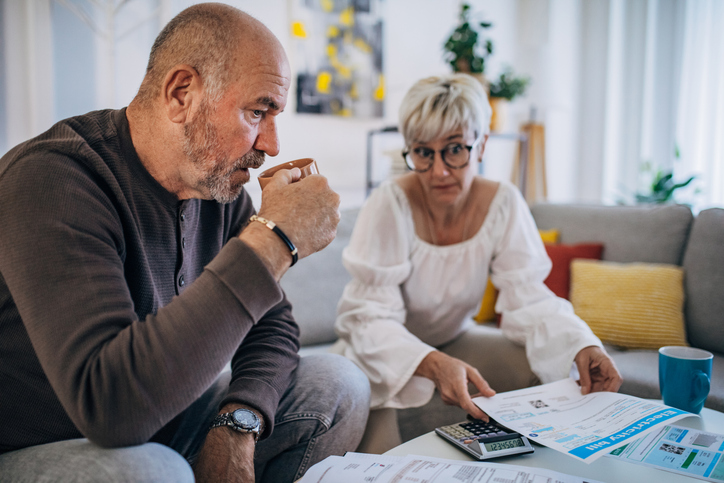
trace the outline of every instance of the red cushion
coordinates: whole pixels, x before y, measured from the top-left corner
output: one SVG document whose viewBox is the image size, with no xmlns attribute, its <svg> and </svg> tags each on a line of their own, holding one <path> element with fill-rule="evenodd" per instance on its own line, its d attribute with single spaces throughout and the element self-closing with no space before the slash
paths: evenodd
<svg viewBox="0 0 724 483">
<path fill-rule="evenodd" d="M 562 244 L 554 245 L 545 245 L 548 255 L 552 262 L 552 269 L 545 283 L 558 297 L 569 299 L 570 285 L 570 264 L 573 259 L 579 258 L 601 260 L 603 249 L 603 245 L 599 243 L 583 243 L 585 244 L 567 245 Z"/>
</svg>

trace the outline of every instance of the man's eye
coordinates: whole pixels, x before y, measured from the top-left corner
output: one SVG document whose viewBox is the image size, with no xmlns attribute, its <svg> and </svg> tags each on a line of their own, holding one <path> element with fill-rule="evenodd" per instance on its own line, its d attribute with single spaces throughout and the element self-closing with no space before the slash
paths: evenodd
<svg viewBox="0 0 724 483">
<path fill-rule="evenodd" d="M 253 110 L 252 113 L 255 118 L 259 118 L 263 116 L 264 112 L 265 111 L 259 110 Z"/>
</svg>

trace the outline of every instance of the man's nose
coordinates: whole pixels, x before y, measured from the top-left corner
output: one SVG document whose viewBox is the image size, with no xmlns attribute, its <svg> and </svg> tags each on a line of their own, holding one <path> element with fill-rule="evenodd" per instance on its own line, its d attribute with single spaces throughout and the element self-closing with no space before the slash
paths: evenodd
<svg viewBox="0 0 724 483">
<path fill-rule="evenodd" d="M 280 147 L 275 121 L 273 117 L 271 117 L 264 120 L 261 124 L 254 146 L 254 148 L 265 153 L 269 156 L 273 157 L 279 153 Z"/>
</svg>

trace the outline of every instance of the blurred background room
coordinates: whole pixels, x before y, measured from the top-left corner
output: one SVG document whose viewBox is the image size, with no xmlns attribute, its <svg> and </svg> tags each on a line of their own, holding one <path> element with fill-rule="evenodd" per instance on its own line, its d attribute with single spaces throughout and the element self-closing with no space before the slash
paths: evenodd
<svg viewBox="0 0 724 483">
<path fill-rule="evenodd" d="M 530 202 L 627 204 L 669 202 L 689 204 L 695 211 L 724 204 L 724 0 L 398 0 L 226 0 L 264 22 L 284 44 L 293 70 L 287 110 L 278 119 L 281 153 L 266 166 L 301 157 L 313 157 L 332 186 L 342 196 L 342 208 L 360 206 L 370 187 L 400 171 L 401 140 L 394 130 L 400 101 L 409 87 L 420 78 L 458 70 L 471 72 L 486 84 L 496 105 L 496 114 L 481 173 L 488 178 L 514 180 Z M 0 0 L 0 156 L 18 143 L 40 133 L 59 120 L 93 110 L 127 106 L 141 83 L 152 42 L 168 19 L 195 2 L 187 0 Z M 261 198 L 258 185 L 254 179 L 247 188 L 257 204 Z"/>
</svg>

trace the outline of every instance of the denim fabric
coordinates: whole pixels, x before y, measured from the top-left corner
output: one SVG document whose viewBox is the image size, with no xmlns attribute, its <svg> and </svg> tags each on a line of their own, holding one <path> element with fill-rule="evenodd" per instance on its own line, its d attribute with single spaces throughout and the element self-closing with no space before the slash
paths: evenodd
<svg viewBox="0 0 724 483">
<path fill-rule="evenodd" d="M 363 434 L 369 410 L 369 384 L 363 373 L 348 359 L 332 354 L 303 356 L 290 386 L 282 397 L 275 419 L 275 428 L 271 436 L 258 443 L 255 456 L 256 482 L 292 482 L 301 477 L 310 466 L 332 454 L 341 455 L 356 448 Z M 177 431 L 167 446 L 151 443 L 129 448 L 111 449 L 101 448 L 83 439 L 64 441 L 22 449 L 0 455 L 0 483 L 13 483 L 63 481 L 84 482 L 194 482 L 191 466 L 202 446 L 211 421 L 218 412 L 218 405 L 225 395 L 230 373 L 224 373 L 185 413 Z"/>
<path fill-rule="evenodd" d="M 194 482 L 194 476 L 191 467 L 181 455 L 166 446 L 154 443 L 148 443 L 140 446 L 112 449 L 102 448 L 84 439 L 74 439 L 30 447 L 0 455 L 0 483 L 96 482 L 135 483 L 173 482 L 181 483 Z"/>
</svg>

